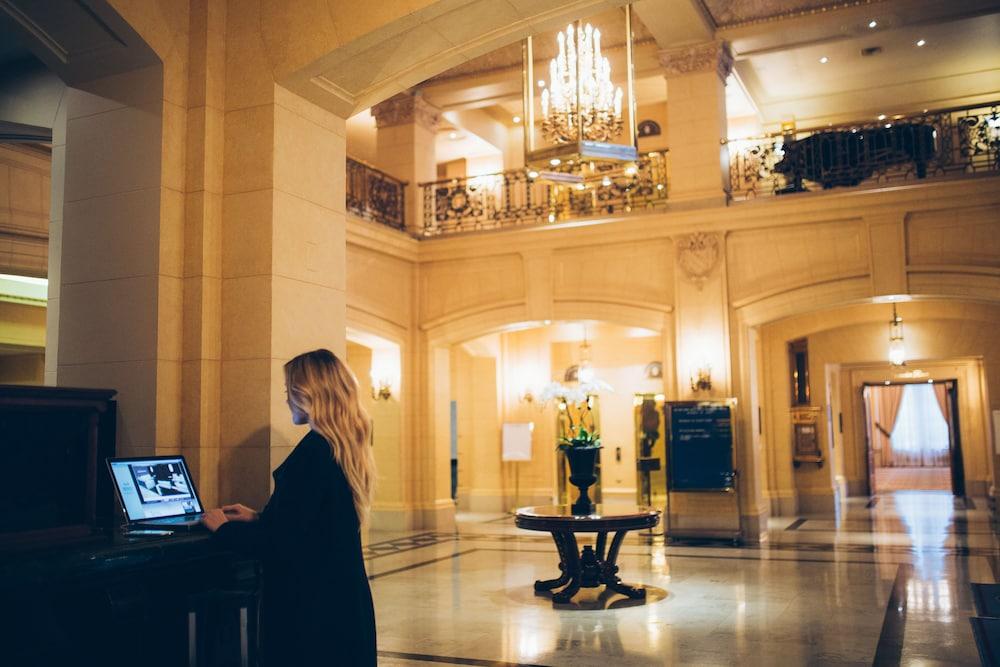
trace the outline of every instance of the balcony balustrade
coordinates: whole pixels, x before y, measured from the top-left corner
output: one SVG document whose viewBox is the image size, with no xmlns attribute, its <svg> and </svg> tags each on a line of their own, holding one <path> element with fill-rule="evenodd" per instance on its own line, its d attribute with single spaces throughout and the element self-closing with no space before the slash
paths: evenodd
<svg viewBox="0 0 1000 667">
<path fill-rule="evenodd" d="M 731 195 L 738 200 L 837 187 L 878 187 L 911 180 L 974 175 L 1000 171 L 1000 101 L 987 104 L 939 110 L 927 110 L 919 114 L 882 117 L 875 121 L 817 128 L 729 142 Z"/>
<path fill-rule="evenodd" d="M 730 179 L 732 200 L 743 200 L 839 187 L 879 187 L 904 182 L 1000 173 L 1000 101 L 986 104 L 931 111 L 921 113 L 730 141 Z M 420 184 L 423 205 L 418 230 L 408 230 L 422 237 L 541 224 L 665 208 L 667 201 L 667 153 L 651 152 L 629 166 L 598 166 L 580 183 L 561 183 L 542 178 L 528 168 L 472 177 L 446 179 Z M 347 210 L 359 217 L 407 231 L 404 213 L 406 183 L 360 161 L 347 158 Z"/>
<path fill-rule="evenodd" d="M 347 158 L 346 173 L 346 207 L 348 211 L 364 219 L 369 220 L 401 230 L 405 229 L 405 189 L 407 183 L 391 176 L 367 164 L 351 158 Z"/>
<path fill-rule="evenodd" d="M 530 169 L 519 169 L 475 177 L 447 179 L 420 184 L 423 194 L 423 225 L 420 233 L 426 237 L 471 231 L 488 230 L 653 209 L 666 203 L 666 159 L 663 153 L 655 152 L 642 157 L 634 165 L 614 168 L 598 169 L 579 184 L 565 184 L 539 179 Z"/>
</svg>

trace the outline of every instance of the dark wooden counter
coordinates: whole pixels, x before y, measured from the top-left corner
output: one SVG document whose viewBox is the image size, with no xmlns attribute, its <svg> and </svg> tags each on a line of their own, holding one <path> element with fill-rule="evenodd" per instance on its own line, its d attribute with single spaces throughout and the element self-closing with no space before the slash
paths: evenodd
<svg viewBox="0 0 1000 667">
<path fill-rule="evenodd" d="M 168 665 L 187 664 L 187 614 L 193 598 L 212 590 L 254 591 L 258 586 L 259 568 L 255 562 L 218 549 L 207 532 L 167 536 L 81 538 L 65 544 L 31 548 L 10 548 L 0 551 L 0 658 L 0 663 L 12 665 L 88 664 L 101 665 Z M 231 628 L 218 627 L 218 633 L 232 633 Z"/>
</svg>

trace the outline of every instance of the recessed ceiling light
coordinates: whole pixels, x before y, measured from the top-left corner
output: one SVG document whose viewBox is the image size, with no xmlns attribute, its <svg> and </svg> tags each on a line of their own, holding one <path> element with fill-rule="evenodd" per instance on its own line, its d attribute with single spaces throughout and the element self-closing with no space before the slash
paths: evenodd
<svg viewBox="0 0 1000 667">
<path fill-rule="evenodd" d="M 458 138 L 458 134 L 455 132 L 453 131 L 448 134 L 449 139 L 454 140 Z"/>
<path fill-rule="evenodd" d="M 819 61 L 821 64 L 825 64 L 829 62 L 829 61 L 828 57 L 824 56 L 820 58 Z"/>
<path fill-rule="evenodd" d="M 877 118 L 879 121 L 885 120 L 886 116 L 885 114 L 879 114 Z"/>
<path fill-rule="evenodd" d="M 561 163 L 561 159 L 557 158 L 551 158 L 549 162 L 551 166 L 559 166 Z"/>
<path fill-rule="evenodd" d="M 517 124 L 521 122 L 521 118 L 522 117 L 514 115 L 512 119 L 513 123 Z"/>
<path fill-rule="evenodd" d="M 878 24 L 876 20 L 872 20 L 868 23 L 868 27 L 871 28 L 876 28 Z"/>
<path fill-rule="evenodd" d="M 921 47 L 925 45 L 927 40 L 921 39 L 916 42 L 916 46 Z"/>
</svg>

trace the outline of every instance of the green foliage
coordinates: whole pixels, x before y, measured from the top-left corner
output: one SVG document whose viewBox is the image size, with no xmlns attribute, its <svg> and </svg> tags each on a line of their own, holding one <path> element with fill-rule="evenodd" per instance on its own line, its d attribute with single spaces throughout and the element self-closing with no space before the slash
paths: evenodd
<svg viewBox="0 0 1000 667">
<path fill-rule="evenodd" d="M 580 425 L 572 438 L 561 437 L 559 443 L 556 448 L 564 451 L 571 448 L 593 448 L 600 447 L 600 435 L 596 432 L 589 432 L 584 425 Z"/>
</svg>

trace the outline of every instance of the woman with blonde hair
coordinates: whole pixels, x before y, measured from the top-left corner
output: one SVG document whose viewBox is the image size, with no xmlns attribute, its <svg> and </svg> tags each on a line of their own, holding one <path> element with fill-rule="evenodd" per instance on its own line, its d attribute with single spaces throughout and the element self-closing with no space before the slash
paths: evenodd
<svg viewBox="0 0 1000 667">
<path fill-rule="evenodd" d="M 360 403 L 357 380 L 345 363 L 328 350 L 321 349 L 299 355 L 284 365 L 287 400 L 294 424 L 309 425 L 311 429 L 274 473 L 274 493 L 260 514 L 244 505 L 229 505 L 207 512 L 203 522 L 225 546 L 257 555 L 264 564 L 261 624 L 261 651 L 264 665 L 376 665 L 376 650 L 374 611 L 361 549 L 360 528 L 372 502 L 375 475 L 373 454 L 369 442 L 371 423 Z"/>
</svg>

